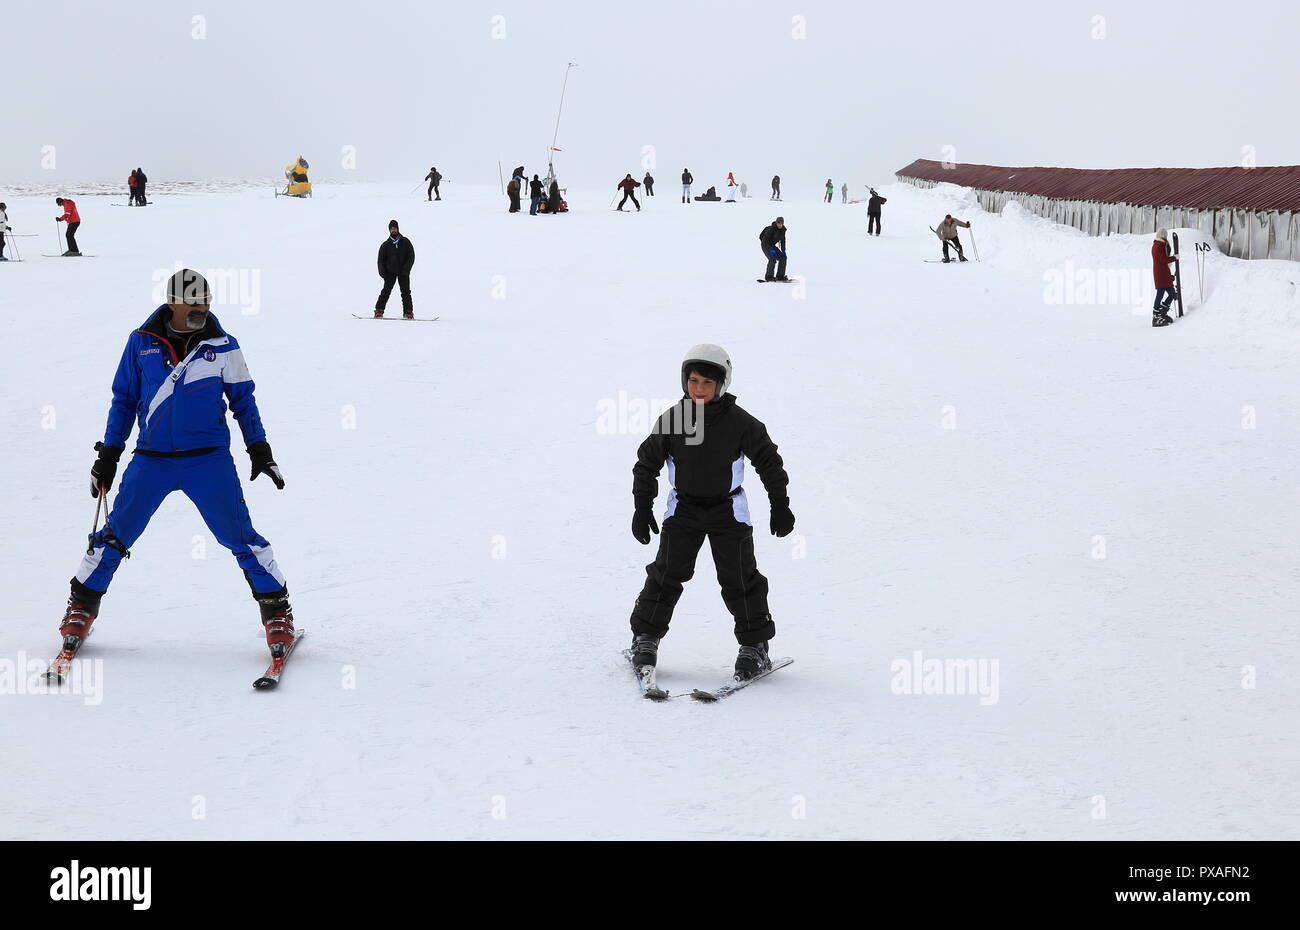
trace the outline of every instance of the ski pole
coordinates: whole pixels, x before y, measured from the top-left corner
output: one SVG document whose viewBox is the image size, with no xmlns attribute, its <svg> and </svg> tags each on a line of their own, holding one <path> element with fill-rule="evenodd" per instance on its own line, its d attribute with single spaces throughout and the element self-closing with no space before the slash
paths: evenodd
<svg viewBox="0 0 1300 930">
<path fill-rule="evenodd" d="M 101 507 L 105 502 L 106 498 L 106 490 L 101 483 L 99 487 L 99 493 L 96 498 L 96 505 L 94 519 L 92 526 L 92 531 L 88 538 L 89 545 L 87 551 L 88 555 L 93 553 L 95 535 L 97 534 Z"/>
<path fill-rule="evenodd" d="M 414 187 L 408 192 L 408 196 L 412 193 L 419 189 L 419 187 L 423 185 L 423 180 Z"/>
<path fill-rule="evenodd" d="M 56 217 L 56 252 L 58 251 L 60 238 L 59 233 L 58 219 Z"/>
</svg>

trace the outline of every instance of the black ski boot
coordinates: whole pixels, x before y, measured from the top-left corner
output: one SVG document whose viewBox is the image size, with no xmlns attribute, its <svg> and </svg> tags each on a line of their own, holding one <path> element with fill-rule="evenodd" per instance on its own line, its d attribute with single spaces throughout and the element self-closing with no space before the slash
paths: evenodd
<svg viewBox="0 0 1300 930">
<path fill-rule="evenodd" d="M 1160 327 L 1169 325 L 1173 322 L 1172 318 L 1168 315 L 1167 308 L 1162 308 L 1153 312 L 1152 327 Z"/>
<path fill-rule="evenodd" d="M 736 660 L 734 678 L 738 681 L 745 681 L 763 672 L 771 670 L 772 666 L 768 651 L 768 643 L 764 642 L 756 645 L 741 645 Z"/>
<path fill-rule="evenodd" d="M 292 608 L 289 602 L 287 588 L 273 594 L 262 596 L 256 596 L 265 630 L 266 639 L 272 658 L 281 658 L 295 637 Z"/>
<path fill-rule="evenodd" d="M 643 666 L 655 666 L 657 662 L 657 650 L 660 640 L 647 634 L 635 634 L 631 648 L 633 665 L 639 668 Z"/>
</svg>

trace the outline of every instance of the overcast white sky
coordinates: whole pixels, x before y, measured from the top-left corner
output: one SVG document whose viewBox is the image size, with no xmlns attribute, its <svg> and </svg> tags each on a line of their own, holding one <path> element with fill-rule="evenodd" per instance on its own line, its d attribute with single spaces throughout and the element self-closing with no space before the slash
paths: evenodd
<svg viewBox="0 0 1300 930">
<path fill-rule="evenodd" d="M 1243 146 L 1253 146 L 1259 164 L 1300 164 L 1296 103 L 1300 12 L 1285 3 L 996 2 L 867 4 L 800 0 L 621 4 L 563 2 L 280 2 L 276 0 L 6 1 L 0 19 L 0 60 L 5 81 L 0 120 L 0 193 L 8 182 L 118 180 L 139 164 L 154 179 L 277 175 L 300 152 L 320 177 L 418 181 L 432 163 L 456 183 L 496 183 L 497 161 L 543 172 L 566 62 L 574 61 L 560 134 L 557 171 L 566 184 L 603 186 L 641 168 L 643 145 L 655 146 L 658 175 L 672 183 L 685 165 L 709 184 L 731 171 L 761 187 L 777 172 L 791 185 L 883 183 L 915 157 L 941 158 L 951 145 L 957 161 L 1090 167 L 1231 165 L 1241 163 Z M 356 146 L 356 169 L 346 175 L 340 163 L 344 145 Z M 42 146 L 55 145 L 57 169 L 42 169 Z M 192 38 L 195 15 L 205 16 L 206 38 Z M 505 38 L 493 39 L 493 16 L 504 17 Z M 807 38 L 793 38 L 796 16 L 804 17 Z M 1094 38 L 1097 16 L 1105 17 L 1104 38 Z"/>
</svg>

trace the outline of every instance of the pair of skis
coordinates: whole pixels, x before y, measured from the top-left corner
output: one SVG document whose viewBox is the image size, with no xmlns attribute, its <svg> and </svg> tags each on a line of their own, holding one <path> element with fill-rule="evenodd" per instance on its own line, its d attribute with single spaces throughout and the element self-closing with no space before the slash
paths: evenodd
<svg viewBox="0 0 1300 930">
<path fill-rule="evenodd" d="M 283 654 L 278 657 L 273 657 L 265 672 L 253 682 L 252 687 L 259 690 L 269 689 L 277 687 L 285 667 L 297 644 L 305 635 L 305 629 L 296 629 L 292 640 L 288 643 Z M 67 649 L 61 649 L 50 663 L 44 675 L 46 681 L 57 686 L 65 683 L 76 653 Z"/>
<path fill-rule="evenodd" d="M 793 658 L 773 659 L 771 668 L 745 680 L 731 679 L 712 691 L 693 689 L 690 693 L 671 694 L 657 686 L 654 666 L 637 666 L 632 662 L 634 653 L 629 649 L 625 649 L 622 654 L 631 667 L 643 697 L 650 700 L 659 702 L 686 697 L 705 703 L 712 703 L 727 697 L 782 668 L 792 664 Z"/>
</svg>

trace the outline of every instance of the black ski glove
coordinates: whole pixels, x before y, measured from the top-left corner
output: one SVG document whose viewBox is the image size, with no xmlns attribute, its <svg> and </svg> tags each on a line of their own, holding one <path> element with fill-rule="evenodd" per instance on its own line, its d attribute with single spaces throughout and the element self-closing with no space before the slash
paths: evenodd
<svg viewBox="0 0 1300 930">
<path fill-rule="evenodd" d="M 659 532 L 659 527 L 654 517 L 652 509 L 637 508 L 634 513 L 632 521 L 632 534 L 637 541 L 644 545 L 649 544 L 652 532 L 656 534 Z"/>
<path fill-rule="evenodd" d="M 111 489 L 116 473 L 119 460 L 124 447 L 114 446 L 106 446 L 101 442 L 97 442 L 93 448 L 99 453 L 96 462 L 92 465 L 90 491 L 92 497 L 98 498 L 100 494 L 101 485 L 106 493 Z"/>
<path fill-rule="evenodd" d="M 284 489 L 285 482 L 278 466 L 275 462 L 269 444 L 264 440 L 252 444 L 247 448 L 252 464 L 252 473 L 249 481 L 255 480 L 258 475 L 264 473 L 268 475 L 278 489 Z"/>
<path fill-rule="evenodd" d="M 795 525 L 795 517 L 789 507 L 788 503 L 779 504 L 773 503 L 770 516 L 770 530 L 775 537 L 785 537 L 791 533 Z"/>
</svg>

